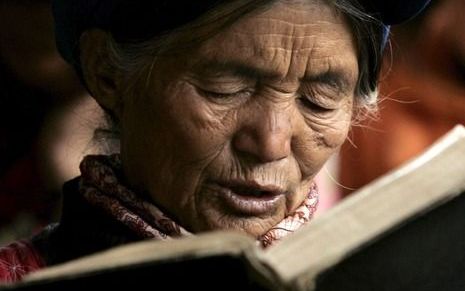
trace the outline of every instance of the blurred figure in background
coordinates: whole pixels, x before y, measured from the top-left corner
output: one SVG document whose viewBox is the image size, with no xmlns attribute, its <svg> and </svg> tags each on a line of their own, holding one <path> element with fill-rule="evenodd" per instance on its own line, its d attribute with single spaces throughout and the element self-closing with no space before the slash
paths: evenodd
<svg viewBox="0 0 465 291">
<path fill-rule="evenodd" d="M 442 0 L 433 2 L 423 17 L 393 30 L 392 47 L 392 55 L 385 55 L 384 72 L 381 79 L 380 94 L 380 102 L 379 120 L 367 120 L 359 126 L 354 126 L 349 137 L 354 145 L 347 143 L 341 151 L 340 177 L 339 182 L 350 189 L 343 189 L 345 194 L 364 185 L 423 151 L 428 146 L 458 123 L 465 124 L 465 19 L 463 15 L 465 8 L 465 0 Z"/>
<path fill-rule="evenodd" d="M 87 96 L 72 68 L 61 59 L 55 47 L 50 0 L 1 0 L 0 5 L 0 242 L 11 240 L 17 237 L 26 235 L 35 229 L 48 223 L 59 213 L 58 201 L 62 183 L 79 173 L 78 165 L 83 155 L 89 148 L 89 142 L 93 133 L 93 124 L 87 124 L 88 117 L 100 114 L 93 100 Z"/>
</svg>

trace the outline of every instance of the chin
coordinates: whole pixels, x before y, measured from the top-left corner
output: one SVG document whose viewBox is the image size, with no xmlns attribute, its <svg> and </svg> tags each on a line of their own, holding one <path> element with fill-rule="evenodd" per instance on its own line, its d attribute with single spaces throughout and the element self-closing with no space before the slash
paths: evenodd
<svg viewBox="0 0 465 291">
<path fill-rule="evenodd" d="M 238 215 L 219 213 L 215 211 L 211 211 L 205 214 L 209 215 L 200 220 L 204 222 L 196 228 L 198 231 L 193 232 L 200 232 L 220 230 L 229 230 L 244 233 L 256 238 L 264 234 L 281 221 L 284 217 L 284 215 L 275 215 L 262 218 L 260 217 L 246 217 Z"/>
</svg>

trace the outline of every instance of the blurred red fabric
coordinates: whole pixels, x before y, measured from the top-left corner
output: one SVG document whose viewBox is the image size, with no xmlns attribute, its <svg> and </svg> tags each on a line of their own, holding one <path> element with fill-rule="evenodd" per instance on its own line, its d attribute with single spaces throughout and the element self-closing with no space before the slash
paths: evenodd
<svg viewBox="0 0 465 291">
<path fill-rule="evenodd" d="M 349 143 L 345 144 L 341 152 L 340 169 L 340 181 L 342 185 L 352 188 L 359 188 L 425 150 L 431 144 L 457 124 L 465 124 L 465 19 L 461 14 L 465 9 L 465 0 L 445 0 L 436 2 L 418 23 L 412 23 L 393 31 L 392 55 L 386 54 L 380 86 L 380 103 L 379 120 L 369 120 L 353 128 L 349 136 L 355 146 Z M 346 195 L 352 190 L 344 189 Z"/>
<path fill-rule="evenodd" d="M 19 281 L 24 275 L 42 268 L 46 265 L 39 254 L 29 242 L 23 241 L 18 241 L 6 246 L 0 248 L 0 283 L 11 283 Z"/>
</svg>

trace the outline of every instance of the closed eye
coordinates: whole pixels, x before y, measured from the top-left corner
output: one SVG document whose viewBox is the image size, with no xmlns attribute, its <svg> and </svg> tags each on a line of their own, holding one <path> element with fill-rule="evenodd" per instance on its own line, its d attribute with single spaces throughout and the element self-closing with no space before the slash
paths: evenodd
<svg viewBox="0 0 465 291">
<path fill-rule="evenodd" d="M 311 100 L 310 99 L 310 98 L 306 96 L 302 96 L 297 99 L 298 101 L 302 105 L 307 109 L 314 113 L 321 114 L 328 113 L 334 110 L 333 108 L 326 107 Z"/>
<path fill-rule="evenodd" d="M 239 98 L 243 98 L 251 96 L 253 92 L 249 89 L 243 89 L 238 91 L 232 92 L 222 92 L 210 90 L 203 89 L 199 87 L 197 87 L 197 91 L 201 94 L 209 98 L 218 99 L 224 99 Z"/>
</svg>

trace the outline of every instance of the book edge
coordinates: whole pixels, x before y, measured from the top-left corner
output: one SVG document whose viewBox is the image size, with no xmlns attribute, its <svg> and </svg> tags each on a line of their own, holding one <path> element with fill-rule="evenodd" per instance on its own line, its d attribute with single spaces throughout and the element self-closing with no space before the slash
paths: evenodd
<svg viewBox="0 0 465 291">
<path fill-rule="evenodd" d="M 337 216 L 341 213 L 348 212 L 353 205 L 359 205 L 366 196 L 370 196 L 377 189 L 382 189 L 396 181 L 416 172 L 420 168 L 433 159 L 440 156 L 446 151 L 455 145 L 464 147 L 465 143 L 465 127 L 458 125 L 441 138 L 420 155 L 416 157 L 357 191 L 353 196 L 348 198 L 322 216 L 316 219 L 301 231 L 308 232 L 318 227 L 317 225 L 322 224 L 333 219 L 333 216 Z M 284 242 L 267 251 L 264 256 L 263 261 L 271 268 L 276 269 L 282 280 L 287 282 L 296 290 L 302 290 L 303 282 L 298 281 L 305 281 L 305 290 L 311 290 L 313 281 L 319 273 L 343 260 L 350 253 L 340 254 L 330 259 L 331 263 L 318 264 L 314 265 L 315 269 L 311 272 L 298 272 L 292 276 L 283 276 L 284 272 L 280 266 L 285 258 L 284 253 L 280 251 L 288 248 L 288 244 Z M 400 221 L 396 222 L 380 232 L 381 234 L 390 229 L 395 227 L 404 221 L 422 212 L 418 210 L 414 210 L 408 217 L 403 217 Z M 457 189 L 456 193 L 448 193 L 443 195 L 447 200 L 453 198 L 465 189 Z M 357 246 L 367 243 L 378 236 L 374 236 L 364 241 L 357 243 Z M 429 204 L 431 206 L 439 201 L 432 199 Z M 300 279 L 301 274 L 305 274 L 305 280 Z M 311 235 L 308 233 L 304 235 L 300 234 L 301 237 Z M 285 240 L 293 240 L 290 237 Z M 426 209 L 428 205 L 421 208 Z M 359 249 L 356 247 L 350 250 Z M 295 235 L 300 236 L 297 232 Z M 302 248 L 300 245 L 297 249 Z M 275 256 L 279 259 L 274 258 Z"/>
</svg>

